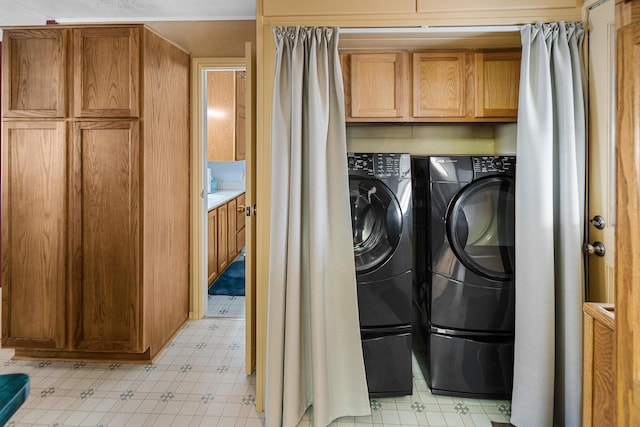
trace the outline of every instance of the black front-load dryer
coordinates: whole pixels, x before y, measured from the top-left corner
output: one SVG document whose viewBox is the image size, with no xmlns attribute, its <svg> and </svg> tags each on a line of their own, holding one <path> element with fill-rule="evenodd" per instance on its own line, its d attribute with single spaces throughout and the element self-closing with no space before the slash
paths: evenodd
<svg viewBox="0 0 640 427">
<path fill-rule="evenodd" d="M 433 393 L 480 397 L 507 397 L 511 394 L 513 361 L 513 341 L 515 310 L 514 268 L 515 262 L 515 156 L 439 156 L 414 159 L 413 167 L 422 179 L 414 185 L 422 190 L 413 204 L 423 207 L 419 213 L 425 216 L 424 221 L 416 221 L 416 232 L 426 233 L 426 237 L 417 241 L 423 245 L 416 248 L 416 269 L 421 268 L 415 291 L 417 305 L 421 314 L 422 330 L 426 340 L 428 363 L 427 382 Z"/>
<path fill-rule="evenodd" d="M 411 162 L 409 154 L 383 153 L 348 153 L 349 178 L 353 243 L 356 270 L 359 317 L 369 392 L 371 396 L 389 396 L 412 394 L 411 328 L 412 292 L 412 255 Z"/>
</svg>

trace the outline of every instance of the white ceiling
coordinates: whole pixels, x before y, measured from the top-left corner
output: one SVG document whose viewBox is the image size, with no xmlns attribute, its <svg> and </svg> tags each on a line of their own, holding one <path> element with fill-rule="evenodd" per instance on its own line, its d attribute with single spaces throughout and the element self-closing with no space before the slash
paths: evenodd
<svg viewBox="0 0 640 427">
<path fill-rule="evenodd" d="M 178 20 L 182 21 L 199 20 L 237 20 L 256 19 L 255 0 L 0 0 L 0 27 L 24 25 L 44 25 L 47 20 L 54 20 L 60 23 L 132 22 Z"/>
</svg>

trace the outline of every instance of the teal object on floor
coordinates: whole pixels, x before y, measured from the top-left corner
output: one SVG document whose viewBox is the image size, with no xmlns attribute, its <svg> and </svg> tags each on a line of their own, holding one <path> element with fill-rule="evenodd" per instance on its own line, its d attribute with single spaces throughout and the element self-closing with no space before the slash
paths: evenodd
<svg viewBox="0 0 640 427">
<path fill-rule="evenodd" d="M 245 260 L 243 259 L 234 262 L 228 267 L 218 279 L 214 281 L 212 285 L 208 290 L 209 295 L 245 296 Z"/>
<path fill-rule="evenodd" d="M 28 375 L 20 373 L 13 374 L 4 374 L 0 375 L 0 426 L 4 426 L 26 400 L 29 394 L 29 379 Z"/>
</svg>

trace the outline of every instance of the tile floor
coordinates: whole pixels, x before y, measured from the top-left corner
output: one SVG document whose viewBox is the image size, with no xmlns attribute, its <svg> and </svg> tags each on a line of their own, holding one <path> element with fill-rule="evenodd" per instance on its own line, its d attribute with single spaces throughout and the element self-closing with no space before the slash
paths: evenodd
<svg viewBox="0 0 640 427">
<path fill-rule="evenodd" d="M 240 296 L 208 295 L 208 304 L 205 316 L 208 317 L 226 318 L 245 319 L 245 296 Z"/>
<path fill-rule="evenodd" d="M 6 426 L 163 426 L 258 427 L 264 425 L 264 415 L 255 410 L 255 377 L 244 374 L 244 320 L 238 319 L 212 318 L 188 322 L 162 352 L 153 365 L 138 365 L 47 361 L 14 361 L 12 349 L 0 349 L 0 373 L 25 372 L 31 377 L 31 390 L 29 398 Z M 366 417 L 347 417 L 335 421 L 331 426 L 472 426 L 491 427 L 491 421 L 508 422 L 510 411 L 510 402 L 434 396 L 430 393 L 418 365 L 414 360 L 414 391 L 413 396 L 371 399 L 372 416 Z M 312 425 L 312 414 L 310 410 L 298 426 L 305 427 Z"/>
</svg>

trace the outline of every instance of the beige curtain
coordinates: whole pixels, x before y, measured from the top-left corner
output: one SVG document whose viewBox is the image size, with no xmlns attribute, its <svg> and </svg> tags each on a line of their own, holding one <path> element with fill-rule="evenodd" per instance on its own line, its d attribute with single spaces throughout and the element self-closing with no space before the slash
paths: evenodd
<svg viewBox="0 0 640 427">
<path fill-rule="evenodd" d="M 343 88 L 338 51 L 338 28 L 287 27 L 274 29 L 277 48 L 273 101 L 271 230 L 268 305 L 266 384 L 266 426 L 296 426 L 307 409 L 313 405 L 313 426 L 325 426 L 338 417 L 370 414 L 359 327 L 354 259 L 351 229 L 344 113 Z"/>
<path fill-rule="evenodd" d="M 514 377 L 511 423 L 519 427 L 581 426 L 582 342 L 582 303 L 584 299 L 584 269 L 581 248 L 584 239 L 586 122 L 584 91 L 584 74 L 580 52 L 584 32 L 583 23 L 561 23 L 526 25 L 521 30 L 523 46 L 517 136 L 516 215 L 516 311 Z"/>
</svg>

